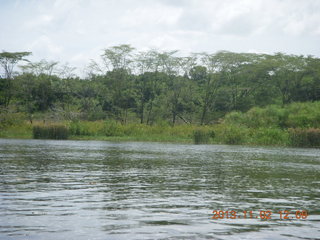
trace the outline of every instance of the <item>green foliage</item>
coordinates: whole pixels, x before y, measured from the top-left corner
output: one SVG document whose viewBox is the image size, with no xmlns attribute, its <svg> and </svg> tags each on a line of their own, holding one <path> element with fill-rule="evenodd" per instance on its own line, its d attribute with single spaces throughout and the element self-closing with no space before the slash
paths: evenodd
<svg viewBox="0 0 320 240">
<path fill-rule="evenodd" d="M 25 52 L 10 53 L 6 52 L 0 53 L 0 67 L 3 73 L 0 79 L 0 127 L 4 137 L 8 135 L 20 126 L 25 126 L 24 136 L 31 133 L 26 124 L 26 118 L 30 123 L 38 121 L 61 121 L 68 126 L 70 134 L 73 138 L 100 137 L 104 139 L 128 138 L 126 139 L 173 141 L 179 140 L 198 143 L 202 142 L 239 144 L 289 145 L 293 137 L 289 137 L 288 128 L 305 129 L 320 128 L 320 58 L 284 54 L 280 53 L 272 55 L 267 54 L 237 53 L 222 51 L 211 54 L 207 53 L 195 54 L 186 57 L 176 56 L 177 51 L 164 51 L 150 50 L 137 53 L 130 45 L 120 45 L 105 49 L 101 57 L 101 64 L 94 62 L 89 66 L 89 75 L 84 79 L 67 74 L 73 70 L 69 67 L 61 69 L 60 63 L 43 60 L 39 62 L 29 62 L 21 67 L 23 74 L 17 74 L 14 70 L 17 63 L 22 61 L 31 53 Z M 215 132 L 214 139 L 208 132 Z"/>
<path fill-rule="evenodd" d="M 122 124 L 112 120 L 110 121 L 106 121 L 105 124 L 104 132 L 106 136 L 123 136 L 125 134 L 124 127 Z"/>
<path fill-rule="evenodd" d="M 90 135 L 89 132 L 89 130 L 87 126 L 79 121 L 72 121 L 69 125 L 69 130 L 71 135 L 80 136 L 86 135 Z"/>
<path fill-rule="evenodd" d="M 5 109 L 1 109 L 0 114 L 0 130 L 11 126 L 22 125 L 24 121 L 26 118 L 25 114 L 20 112 L 16 112 L 6 111 Z"/>
<path fill-rule="evenodd" d="M 298 128 L 296 129 L 289 129 L 289 131 L 291 143 L 292 146 L 301 147 L 320 147 L 320 129 L 313 128 L 305 129 Z"/>
<path fill-rule="evenodd" d="M 84 121 L 74 120 L 68 124 L 70 135 L 77 136 L 95 136 L 102 135 L 104 131 L 105 124 L 104 121 Z"/>
<path fill-rule="evenodd" d="M 286 126 L 289 128 L 320 128 L 320 101 L 316 102 L 294 103 L 293 103 L 287 106 L 289 113 L 288 118 L 286 122 Z"/>
<path fill-rule="evenodd" d="M 48 124 L 46 125 L 37 125 L 33 126 L 32 133 L 33 131 L 33 138 L 36 139 L 59 139 L 68 139 L 69 134 L 69 130 L 67 126 L 60 124 Z"/>
<path fill-rule="evenodd" d="M 229 123 L 241 124 L 251 128 L 268 127 L 280 127 L 284 125 L 287 117 L 287 113 L 286 110 L 280 107 L 275 105 L 271 105 L 264 108 L 255 107 L 251 109 L 246 113 L 234 112 L 227 114 L 225 118 L 226 122 Z"/>
<path fill-rule="evenodd" d="M 292 103 L 288 105 L 283 106 L 271 105 L 263 108 L 255 107 L 249 110 L 247 113 L 235 112 L 228 113 L 225 117 L 225 122 L 228 124 L 235 124 L 242 125 L 246 126 L 250 128 L 262 128 L 260 127 L 269 128 L 291 128 L 320 127 L 320 102 L 308 102 L 304 103 Z"/>
<path fill-rule="evenodd" d="M 289 136 L 288 131 L 276 128 L 259 128 L 253 131 L 251 136 L 252 138 L 251 143 L 257 145 L 271 145 L 284 146 L 289 145 Z"/>
<path fill-rule="evenodd" d="M 249 129 L 245 127 L 241 126 L 233 125 L 220 124 L 214 128 L 218 142 L 226 144 L 241 144 L 247 142 L 248 142 L 249 133 Z"/>
</svg>

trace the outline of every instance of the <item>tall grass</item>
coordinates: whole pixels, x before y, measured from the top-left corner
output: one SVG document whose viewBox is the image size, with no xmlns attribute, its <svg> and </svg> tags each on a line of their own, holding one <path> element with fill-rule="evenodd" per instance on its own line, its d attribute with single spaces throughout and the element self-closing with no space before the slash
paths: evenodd
<svg viewBox="0 0 320 240">
<path fill-rule="evenodd" d="M 33 126 L 32 133 L 33 131 L 33 138 L 36 139 L 68 139 L 69 134 L 69 130 L 67 126 L 60 124 L 50 124 L 46 125 L 37 125 Z"/>
<path fill-rule="evenodd" d="M 107 136 L 119 136 L 130 135 L 130 132 L 126 130 L 127 127 L 118 122 L 114 121 L 106 121 L 105 123 L 104 130 L 104 134 Z M 125 133 L 126 131 L 126 135 Z"/>
<path fill-rule="evenodd" d="M 311 128 L 309 129 L 303 129 L 297 128 L 299 129 L 289 129 L 289 131 L 291 143 L 292 146 L 305 147 L 320 147 L 320 129 Z"/>
<path fill-rule="evenodd" d="M 210 139 L 215 137 L 215 132 L 213 130 L 209 131 L 206 129 L 195 129 L 193 133 L 193 139 L 195 144 L 205 144 L 209 143 Z"/>
</svg>

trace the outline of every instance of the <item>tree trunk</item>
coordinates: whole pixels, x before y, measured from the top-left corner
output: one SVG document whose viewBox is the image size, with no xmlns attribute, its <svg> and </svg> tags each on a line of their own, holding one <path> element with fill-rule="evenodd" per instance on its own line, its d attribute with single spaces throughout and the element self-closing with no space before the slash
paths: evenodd
<svg viewBox="0 0 320 240">
<path fill-rule="evenodd" d="M 152 99 L 151 103 L 148 113 L 147 121 L 147 125 L 150 125 L 150 119 L 153 106 L 153 101 Z"/>
<path fill-rule="evenodd" d="M 142 102 L 140 112 L 140 123 L 143 124 L 144 122 L 144 102 Z"/>
</svg>

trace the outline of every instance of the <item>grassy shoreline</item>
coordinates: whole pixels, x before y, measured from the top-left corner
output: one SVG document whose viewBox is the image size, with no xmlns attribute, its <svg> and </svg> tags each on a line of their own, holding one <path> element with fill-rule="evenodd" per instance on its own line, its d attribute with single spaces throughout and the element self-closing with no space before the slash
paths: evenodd
<svg viewBox="0 0 320 240">
<path fill-rule="evenodd" d="M 308 147 L 320 147 L 320 102 L 310 102 L 308 103 L 295 103 L 285 106 L 271 105 L 264 108 L 253 108 L 246 113 L 238 112 L 233 112 L 229 113 L 221 120 L 219 124 L 206 125 L 186 124 L 178 124 L 174 126 L 169 125 L 168 122 L 163 121 L 153 125 L 134 123 L 121 124 L 121 123 L 111 119 L 107 120 L 87 121 L 83 120 L 63 121 L 54 121 L 34 120 L 32 124 L 20 113 L 3 114 L 0 119 L 0 138 L 43 139 L 99 140 L 112 141 L 136 141 L 208 144 L 246 145 L 251 146 L 281 146 Z"/>
<path fill-rule="evenodd" d="M 90 140 L 103 141 L 126 142 L 126 141 L 147 142 L 179 143 L 188 144 L 220 144 L 235 145 L 254 146 L 301 147 L 318 147 L 316 146 L 311 146 L 297 142 L 293 145 L 292 135 L 288 129 L 282 129 L 269 127 L 261 128 L 249 128 L 244 126 L 228 124 L 220 124 L 208 126 L 188 125 L 179 125 L 174 127 L 168 126 L 159 126 L 161 125 L 150 126 L 142 124 L 130 124 L 124 125 L 115 122 L 101 121 L 90 122 L 88 121 L 67 122 L 69 121 L 47 123 L 45 124 L 38 122 L 31 124 L 25 121 L 19 125 L 13 125 L 8 127 L 0 132 L 0 138 L 13 139 L 34 139 L 34 128 L 41 126 L 46 128 L 59 125 L 65 127 L 68 132 L 67 140 Z M 55 137 L 41 137 L 40 135 L 39 139 L 59 139 Z"/>
</svg>

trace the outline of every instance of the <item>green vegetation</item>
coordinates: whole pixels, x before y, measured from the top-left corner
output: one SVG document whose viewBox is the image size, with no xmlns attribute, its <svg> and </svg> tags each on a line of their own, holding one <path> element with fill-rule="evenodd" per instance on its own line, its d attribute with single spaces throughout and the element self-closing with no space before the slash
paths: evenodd
<svg viewBox="0 0 320 240">
<path fill-rule="evenodd" d="M 87 70 L 87 76 L 80 78 L 73 74 L 74 68 L 54 62 L 43 60 L 39 62 L 31 62 L 26 59 L 31 53 L 27 52 L 0 52 L 0 129 L 0 137 L 71 139 L 95 139 L 157 141 L 236 144 L 297 146 L 318 147 L 320 123 L 320 59 L 310 56 L 301 56 L 279 53 L 272 55 L 265 54 L 235 53 L 224 51 L 211 54 L 206 53 L 194 54 L 184 57 L 176 57 L 176 51 L 154 51 L 137 52 L 129 45 L 120 45 L 105 49 L 99 62 L 92 61 Z"/>
<path fill-rule="evenodd" d="M 6 114 L 6 127 L 2 126 L 3 131 L 0 133 L 0 137 L 23 138 L 65 139 L 98 140 L 125 141 L 143 141 L 176 142 L 202 144 L 234 144 L 257 145 L 284 146 L 313 147 L 320 147 L 320 102 L 308 102 L 304 103 L 294 103 L 283 106 L 272 105 L 262 108 L 255 107 L 245 113 L 237 112 L 228 113 L 223 120 L 219 123 L 208 125 L 203 125 L 181 124 L 174 126 L 164 122 L 160 122 L 154 125 L 150 125 L 138 123 L 128 123 L 124 124 L 113 120 L 83 121 L 63 121 L 52 123 L 45 123 L 37 121 L 32 123 L 28 122 L 26 115 L 24 121 L 19 117 L 17 121 L 14 116 L 23 116 L 16 113 Z"/>
<path fill-rule="evenodd" d="M 33 126 L 32 130 L 33 132 L 33 138 L 36 139 L 65 139 L 63 140 L 68 139 L 69 134 L 69 130 L 68 127 L 65 126 L 60 124 L 47 124 L 43 125 L 37 125 Z"/>
<path fill-rule="evenodd" d="M 212 130 L 200 129 L 196 129 L 193 133 L 193 137 L 195 145 L 196 144 L 205 144 L 209 143 L 210 138 L 212 138 L 212 140 L 215 136 L 215 132 Z"/>
<path fill-rule="evenodd" d="M 320 129 L 317 129 L 312 128 L 308 129 L 289 129 L 291 143 L 293 146 L 308 147 L 320 147 Z"/>
</svg>

